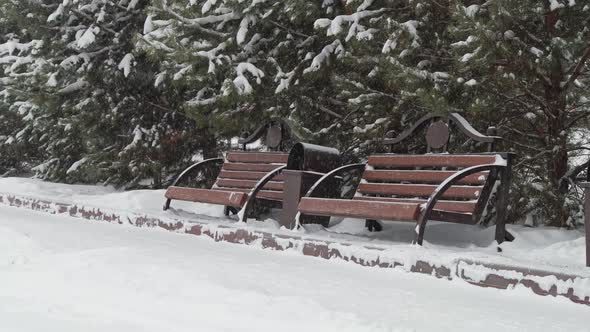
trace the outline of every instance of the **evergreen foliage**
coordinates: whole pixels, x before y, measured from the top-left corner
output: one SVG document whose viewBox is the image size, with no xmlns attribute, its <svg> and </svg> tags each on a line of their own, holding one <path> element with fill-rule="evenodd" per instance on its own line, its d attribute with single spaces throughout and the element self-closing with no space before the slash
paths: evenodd
<svg viewBox="0 0 590 332">
<path fill-rule="evenodd" d="M 6 1 L 7 12 L 27 14 L 25 22 L 15 22 L 16 29 L 28 38 L 33 46 L 17 51 L 19 57 L 28 57 L 27 61 L 15 60 L 28 73 L 11 74 L 16 77 L 8 84 L 8 91 L 16 90 L 23 101 L 19 103 L 12 102 L 12 119 L 19 131 L 6 139 L 19 143 L 27 142 L 36 147 L 39 158 L 32 170 L 40 177 L 54 181 L 100 183 L 137 187 L 140 182 L 158 187 L 191 157 L 198 147 L 199 134 L 194 131 L 194 123 L 177 110 L 176 90 L 157 90 L 152 83 L 158 67 L 142 53 L 134 51 L 134 38 L 145 22 L 144 9 L 148 1 L 103 1 L 87 0 L 73 1 L 65 0 L 59 4 L 54 1 L 28 2 Z"/>
<path fill-rule="evenodd" d="M 582 1 L 505 1 L 501 0 L 478 3 L 455 1 L 452 13 L 455 22 L 452 32 L 457 41 L 452 44 L 454 52 L 456 80 L 472 82 L 471 89 L 464 94 L 466 111 L 483 116 L 497 124 L 505 139 L 506 147 L 518 152 L 520 157 L 517 163 L 518 179 L 514 194 L 522 199 L 513 210 L 520 211 L 522 216 L 531 212 L 557 226 L 571 226 L 574 222 L 575 212 L 581 205 L 571 189 L 571 175 L 579 171 L 570 161 L 587 148 L 588 138 L 581 143 L 579 131 L 588 129 L 588 105 L 590 78 L 587 65 L 590 54 L 590 5 Z"/>
<path fill-rule="evenodd" d="M 495 0 L 324 0 L 320 1 L 220 0 L 0 0 L 0 174 L 30 174 L 55 181 L 115 184 L 129 188 L 166 186 L 173 174 L 192 160 L 192 156 L 211 157 L 229 148 L 229 140 L 273 117 L 285 118 L 307 141 L 338 147 L 348 161 L 358 160 L 373 152 L 384 150 L 379 142 L 388 130 L 400 132 L 425 113 L 461 112 L 479 129 L 495 126 L 505 139 L 499 148 L 517 153 L 513 195 L 520 198 L 511 205 L 512 220 L 541 219 L 555 226 L 574 226 L 579 220 L 579 197 L 572 180 L 587 163 L 589 106 L 590 4 L 584 1 L 563 0 L 523 1 Z M 468 143 L 460 148 L 470 152 L 475 145 Z"/>
</svg>

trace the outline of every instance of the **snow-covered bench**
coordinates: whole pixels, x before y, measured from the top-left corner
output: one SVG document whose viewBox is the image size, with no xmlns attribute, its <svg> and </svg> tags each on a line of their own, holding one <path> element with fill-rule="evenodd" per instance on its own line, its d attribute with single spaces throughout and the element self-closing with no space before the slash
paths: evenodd
<svg viewBox="0 0 590 332">
<path fill-rule="evenodd" d="M 495 206 L 496 220 L 496 239 L 498 243 L 514 239 L 505 229 L 505 220 L 511 174 L 512 154 L 506 153 L 450 154 L 445 152 L 449 139 L 449 122 L 453 122 L 467 136 L 477 142 L 487 143 L 488 150 L 493 150 L 494 142 L 500 137 L 484 135 L 476 131 L 459 114 L 453 113 L 442 120 L 434 121 L 442 116 L 428 115 L 419 120 L 412 128 L 393 139 L 386 139 L 385 144 L 397 144 L 405 140 L 416 130 L 427 123 L 431 122 L 426 137 L 428 149 L 442 149 L 444 153 L 408 154 L 379 154 L 369 156 L 367 163 L 347 165 L 331 171 L 316 182 L 301 200 L 298 208 L 301 215 L 335 216 L 365 219 L 368 230 L 381 230 L 382 226 L 376 220 L 416 221 L 415 243 L 422 244 L 427 220 L 434 220 L 467 224 L 476 224 L 481 221 L 492 193 L 496 192 Z M 338 175 L 356 170 L 362 172 L 362 177 L 354 196 L 347 199 L 320 197 L 321 187 L 332 186 Z"/>
<path fill-rule="evenodd" d="M 245 216 L 257 217 L 261 212 L 268 208 L 281 208 L 283 199 L 283 177 L 281 173 L 286 166 L 289 154 L 285 152 L 272 152 L 246 151 L 246 145 L 264 139 L 264 145 L 273 150 L 284 150 L 286 139 L 294 139 L 289 127 L 278 118 L 258 128 L 253 134 L 239 140 L 239 144 L 243 147 L 244 151 L 238 151 L 228 152 L 225 158 L 212 158 L 194 164 L 184 170 L 167 190 L 165 194 L 166 199 L 164 210 L 169 209 L 172 200 L 179 200 L 224 205 L 226 214 L 235 213 L 244 206 L 248 206 Z"/>
<path fill-rule="evenodd" d="M 166 191 L 164 209 L 169 209 L 172 199 L 221 205 L 225 206 L 224 215 L 235 214 L 242 208 L 241 220 L 245 221 L 250 217 L 257 218 L 264 212 L 272 208 L 283 208 L 285 200 L 290 212 L 296 210 L 301 191 L 305 192 L 312 184 L 326 172 L 340 165 L 340 153 L 336 149 L 298 142 L 294 144 L 290 152 L 231 151 L 227 153 L 225 158 L 212 158 L 197 163 L 185 169 Z M 268 148 L 285 150 L 284 137 L 287 136 L 293 144 L 295 140 L 287 124 L 279 119 L 269 125 L 261 127 L 248 137 L 239 140 L 245 151 L 246 145 L 260 139 L 266 131 L 265 144 Z M 288 167 L 305 174 L 304 178 L 294 180 L 290 189 L 286 188 L 283 171 Z"/>
<path fill-rule="evenodd" d="M 164 209 L 168 209 L 171 199 L 223 205 L 227 207 L 224 214 L 228 215 L 230 211 L 236 211 L 244 206 L 250 197 L 256 198 L 261 205 L 267 207 L 281 207 L 283 198 L 283 178 L 280 173 L 285 168 L 288 157 L 288 153 L 258 152 L 228 152 L 225 161 L 221 158 L 209 159 L 191 166 L 178 179 L 184 178 L 188 172 L 197 171 L 201 168 L 222 163 L 221 170 L 215 178 L 215 182 L 211 188 L 200 188 L 182 187 L 175 184 L 167 189 L 165 195 L 167 199 Z"/>
</svg>

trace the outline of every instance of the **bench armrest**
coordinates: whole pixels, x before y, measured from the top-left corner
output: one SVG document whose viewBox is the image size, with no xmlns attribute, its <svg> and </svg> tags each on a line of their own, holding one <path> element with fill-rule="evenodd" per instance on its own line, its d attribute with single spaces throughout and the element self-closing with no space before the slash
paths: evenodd
<svg viewBox="0 0 590 332">
<path fill-rule="evenodd" d="M 366 164 L 364 163 L 359 163 L 357 164 L 351 164 L 339 167 L 327 173 L 317 180 L 307 192 L 304 197 L 312 197 L 317 188 L 321 187 L 323 183 L 334 177 L 339 173 L 345 171 L 358 169 L 360 170 L 365 168 Z"/>
<path fill-rule="evenodd" d="M 466 168 L 457 172 L 446 179 L 434 190 L 428 199 L 427 203 L 423 206 L 421 215 L 417 223 L 422 226 L 429 217 L 436 203 L 441 196 L 452 186 L 458 183 L 462 179 L 470 175 L 483 171 L 499 170 L 501 171 L 507 168 L 507 165 L 497 164 L 488 164 L 484 165 L 479 165 Z"/>
<path fill-rule="evenodd" d="M 184 178 L 193 171 L 211 164 L 216 164 L 223 163 L 225 159 L 221 158 L 213 158 L 209 159 L 203 160 L 192 165 L 188 167 L 180 173 L 171 185 L 171 186 L 175 186 Z M 171 199 L 167 199 L 164 205 L 163 209 L 165 210 L 169 209 L 171 201 Z"/>
<path fill-rule="evenodd" d="M 243 207 L 238 214 L 239 217 L 242 222 L 246 222 L 249 210 L 253 204 L 259 191 L 270 181 L 275 177 L 281 173 L 287 166 L 286 165 L 282 165 L 273 170 L 269 172 L 263 177 L 259 180 L 255 186 L 250 192 L 247 200 Z"/>
<path fill-rule="evenodd" d="M 208 164 L 215 163 L 219 163 L 224 161 L 223 158 L 213 158 L 209 159 L 203 160 L 192 165 L 188 167 L 181 173 L 177 177 L 171 186 L 176 186 L 177 183 L 186 175 L 195 169 L 198 168 L 202 167 Z"/>
<path fill-rule="evenodd" d="M 335 169 L 325 174 L 319 179 L 315 182 L 303 197 L 313 197 L 314 194 L 317 188 L 319 188 L 326 182 L 336 177 L 340 172 L 352 170 L 362 170 L 366 167 L 366 163 L 358 163 L 356 164 L 351 164 L 342 166 Z M 295 219 L 296 225 L 295 230 L 301 226 L 301 212 L 297 212 Z"/>
</svg>

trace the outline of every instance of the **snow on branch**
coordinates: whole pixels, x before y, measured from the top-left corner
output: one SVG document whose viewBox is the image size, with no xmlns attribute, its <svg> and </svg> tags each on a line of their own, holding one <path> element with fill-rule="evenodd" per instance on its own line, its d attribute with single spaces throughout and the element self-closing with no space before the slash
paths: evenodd
<svg viewBox="0 0 590 332">
<path fill-rule="evenodd" d="M 256 17 L 252 15 L 246 15 L 242 20 L 240 23 L 240 27 L 237 33 L 236 37 L 236 41 L 238 45 L 242 45 L 245 40 L 248 30 L 249 26 L 255 24 L 256 22 Z"/>
<path fill-rule="evenodd" d="M 97 27 L 90 27 L 84 31 L 80 30 L 76 36 L 76 44 L 79 49 L 84 49 L 91 45 L 95 42 L 96 38 L 96 33 L 97 35 L 100 31 L 101 30 Z"/>
<path fill-rule="evenodd" d="M 69 94 L 83 89 L 89 86 L 89 83 L 83 79 L 80 79 L 75 82 L 70 84 L 63 88 L 58 91 L 59 94 Z"/>
<path fill-rule="evenodd" d="M 186 102 L 187 106 L 201 106 L 208 105 L 212 104 L 216 102 L 218 98 L 216 97 L 205 98 L 205 94 L 211 90 L 210 88 L 204 88 L 200 90 L 197 93 L 196 97 Z"/>
<path fill-rule="evenodd" d="M 249 73 L 256 78 L 257 84 L 261 84 L 261 78 L 264 77 L 264 73 L 254 65 L 250 63 L 242 62 L 236 67 L 237 77 L 233 81 L 234 85 L 237 89 L 237 90 L 240 95 L 248 94 L 252 93 L 253 89 L 248 80 L 244 75 L 245 71 Z"/>
<path fill-rule="evenodd" d="M 325 46 L 320 53 L 313 58 L 312 63 L 308 68 L 304 69 L 303 73 L 305 74 L 319 70 L 323 63 L 327 62 L 332 54 L 334 54 L 338 57 L 344 53 L 344 49 L 342 44 L 339 39 L 338 39 L 330 44 Z"/>
<path fill-rule="evenodd" d="M 420 45 L 421 39 L 418 33 L 418 28 L 419 22 L 415 20 L 409 20 L 403 23 L 393 22 L 392 23 L 396 24 L 410 35 L 411 41 L 411 46 L 414 48 L 418 48 Z M 398 41 L 402 34 L 400 31 L 395 31 L 392 35 L 384 44 L 382 51 L 384 54 L 394 50 L 397 47 Z"/>
<path fill-rule="evenodd" d="M 16 50 L 20 54 L 22 53 L 36 50 L 42 47 L 44 41 L 40 40 L 33 40 L 27 43 L 21 43 L 17 40 L 10 40 L 5 43 L 0 44 L 0 56 L 10 55 L 14 55 Z"/>
<path fill-rule="evenodd" d="M 118 66 L 118 69 L 123 70 L 125 78 L 126 76 L 127 78 L 129 74 L 134 61 L 135 60 L 133 55 L 129 53 L 125 55 L 121 61 Z"/>
<path fill-rule="evenodd" d="M 32 55 L 36 54 L 43 45 L 43 41 L 39 40 L 33 40 L 27 43 L 20 43 L 18 40 L 12 39 L 0 45 L 0 65 L 7 65 L 4 70 L 4 73 L 8 76 L 14 77 L 23 76 L 28 76 L 33 75 L 33 73 L 25 72 L 17 72 L 21 66 L 28 65 L 36 62 Z"/>
<path fill-rule="evenodd" d="M 199 51 L 194 53 L 194 55 L 207 58 L 209 61 L 208 73 L 215 73 L 216 67 L 217 65 L 222 63 L 222 60 L 227 57 L 223 55 L 218 55 L 218 53 L 226 49 L 229 45 L 230 41 L 225 41 L 210 50 L 206 51 Z"/>
<path fill-rule="evenodd" d="M 550 11 L 554 11 L 561 8 L 565 8 L 566 6 L 565 1 L 553 0 L 548 0 L 549 2 L 550 7 Z M 572 7 L 576 5 L 576 1 L 574 0 L 567 0 L 567 6 Z"/>
<path fill-rule="evenodd" d="M 64 11 L 64 5 L 62 4 L 60 4 L 56 10 L 51 14 L 48 16 L 47 21 L 49 23 L 55 21 L 63 15 Z"/>
<path fill-rule="evenodd" d="M 203 27 L 205 25 L 217 23 L 226 23 L 232 20 L 236 20 L 242 17 L 233 11 L 226 13 L 218 15 L 211 15 L 202 17 L 192 18 L 188 18 L 181 15 L 176 12 L 166 5 L 166 0 L 163 3 L 163 10 L 174 17 L 180 22 L 187 26 L 193 27 L 198 29 L 206 33 L 217 36 L 221 37 L 225 37 L 227 34 L 217 31 Z"/>
<path fill-rule="evenodd" d="M 376 16 L 384 12 L 385 8 L 379 10 L 364 10 L 348 15 L 340 15 L 331 20 L 326 18 L 317 19 L 314 23 L 314 29 L 320 29 L 327 28 L 326 34 L 329 36 L 337 35 L 344 30 L 343 25 L 347 23 L 348 25 L 348 33 L 346 38 L 346 42 L 355 36 L 360 39 L 367 37 L 365 36 L 358 37 L 357 34 L 366 32 L 366 29 L 358 23 L 364 18 Z"/>
</svg>

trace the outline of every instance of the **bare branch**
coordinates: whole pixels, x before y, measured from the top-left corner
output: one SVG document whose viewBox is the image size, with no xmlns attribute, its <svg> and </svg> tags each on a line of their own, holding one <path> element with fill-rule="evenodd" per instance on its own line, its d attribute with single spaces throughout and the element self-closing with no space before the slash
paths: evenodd
<svg viewBox="0 0 590 332">
<path fill-rule="evenodd" d="M 575 66 L 571 75 L 568 80 L 563 87 L 564 90 L 567 90 L 572 83 L 576 80 L 582 71 L 585 65 L 585 63 L 590 57 L 590 44 L 589 44 L 584 51 L 580 59 Z"/>
</svg>

